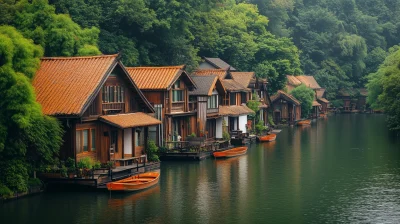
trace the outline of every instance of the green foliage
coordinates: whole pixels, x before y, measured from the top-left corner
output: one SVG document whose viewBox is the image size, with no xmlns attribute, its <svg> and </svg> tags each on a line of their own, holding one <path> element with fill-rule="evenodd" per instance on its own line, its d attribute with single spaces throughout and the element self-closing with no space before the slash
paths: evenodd
<svg viewBox="0 0 400 224">
<path fill-rule="evenodd" d="M 6 186 L 4 184 L 0 183 L 0 197 L 5 198 L 9 198 L 13 196 L 13 192 Z"/>
<path fill-rule="evenodd" d="M 272 113 L 268 113 L 268 122 L 269 124 L 274 126 L 275 124 L 273 120 L 273 118 L 271 114 Z"/>
<path fill-rule="evenodd" d="M 0 26 L 0 92 L 2 99 L 0 102 L 0 157 L 2 174 L 7 173 L 1 182 L 14 191 L 25 191 L 27 188 L 27 183 L 28 171 L 34 170 L 43 165 L 55 163 L 54 158 L 58 155 L 58 151 L 62 142 L 62 130 L 57 120 L 43 115 L 40 106 L 36 101 L 34 92 L 31 81 L 39 65 L 40 58 L 43 54 L 42 48 L 36 45 L 30 40 L 24 38 L 15 28 L 8 26 Z"/>
<path fill-rule="evenodd" d="M 43 184 L 40 179 L 36 178 L 30 178 L 28 181 L 28 186 L 31 187 L 42 186 Z"/>
<path fill-rule="evenodd" d="M 85 157 L 81 159 L 77 162 L 77 168 L 80 169 L 92 169 L 95 163 L 91 157 Z"/>
<path fill-rule="evenodd" d="M 196 137 L 196 135 L 193 131 L 188 137 Z"/>
<path fill-rule="evenodd" d="M 264 125 L 260 120 L 255 126 L 255 129 L 257 134 L 261 134 L 263 131 L 267 130 L 267 127 L 265 126 Z"/>
<path fill-rule="evenodd" d="M 309 114 L 311 109 L 312 109 L 312 103 L 314 99 L 315 92 L 314 91 L 303 84 L 299 86 L 292 90 L 290 94 L 292 94 L 295 98 L 301 102 L 301 108 L 302 112 L 301 112 L 303 117 L 308 117 Z"/>
<path fill-rule="evenodd" d="M 147 159 L 151 162 L 158 162 L 159 160 L 159 158 L 157 154 L 159 150 L 154 141 L 150 140 L 149 139 L 146 149 Z"/>
<path fill-rule="evenodd" d="M 400 50 L 398 46 L 396 46 L 390 49 L 390 54 L 380 66 L 377 72 L 371 73 L 368 77 L 368 82 L 367 86 L 368 90 L 368 96 L 367 100 L 371 107 L 375 109 L 383 109 L 387 115 L 388 119 L 388 125 L 391 130 L 400 131 L 400 104 L 399 100 L 400 96 Z"/>
<path fill-rule="evenodd" d="M 261 103 L 258 99 L 257 95 L 255 94 L 253 94 L 253 100 L 251 100 L 247 101 L 247 107 L 251 108 L 250 109 L 254 111 L 254 113 L 253 114 L 249 114 L 249 116 L 251 119 L 258 118 L 258 116 L 257 115 L 260 110 L 259 105 L 260 107 Z"/>
<path fill-rule="evenodd" d="M 223 133 L 223 138 L 225 141 L 229 141 L 231 138 L 229 133 L 225 131 Z"/>
</svg>

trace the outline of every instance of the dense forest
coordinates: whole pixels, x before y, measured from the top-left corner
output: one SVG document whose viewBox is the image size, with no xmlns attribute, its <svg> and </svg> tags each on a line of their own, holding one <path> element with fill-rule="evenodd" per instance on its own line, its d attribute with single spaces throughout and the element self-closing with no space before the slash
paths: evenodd
<svg viewBox="0 0 400 224">
<path fill-rule="evenodd" d="M 240 71 L 255 71 L 258 76 L 268 78 L 271 93 L 284 87 L 287 74 L 301 74 L 314 75 L 321 86 L 327 89 L 328 99 L 334 100 L 339 88 L 359 88 L 367 85 L 370 91 L 369 101 L 372 106 L 386 110 L 393 130 L 400 130 L 400 107 L 397 102 L 400 97 L 399 51 L 396 45 L 400 42 L 400 1 L 396 0 L 199 0 L 22 0 L 0 0 L 0 94 L 4 97 L 0 104 L 0 173 L 19 177 L 8 180 L 3 174 L 0 178 L 0 191 L 3 184 L 13 191 L 26 190 L 28 173 L 43 164 L 51 163 L 61 141 L 60 136 L 62 132 L 56 121 L 43 115 L 39 106 L 35 101 L 34 91 L 30 83 L 38 66 L 40 56 L 71 56 L 121 53 L 124 64 L 128 66 L 149 65 L 169 65 L 186 64 L 189 71 L 196 68 L 202 56 L 222 58 Z"/>
</svg>

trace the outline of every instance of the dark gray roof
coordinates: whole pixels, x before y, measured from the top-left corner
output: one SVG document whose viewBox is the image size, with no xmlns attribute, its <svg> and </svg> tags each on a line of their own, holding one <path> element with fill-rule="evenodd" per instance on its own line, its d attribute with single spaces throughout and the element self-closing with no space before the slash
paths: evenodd
<svg viewBox="0 0 400 224">
<path fill-rule="evenodd" d="M 189 91 L 189 95 L 208 95 L 210 90 L 213 86 L 215 79 L 219 76 L 215 75 L 211 75 L 209 76 L 191 76 L 197 87 L 197 88 L 192 91 Z"/>
<path fill-rule="evenodd" d="M 227 70 L 230 66 L 230 70 L 232 71 L 236 71 L 236 69 L 221 59 L 219 58 L 210 58 L 204 57 L 204 58 L 207 62 L 211 64 L 217 68 Z"/>
</svg>

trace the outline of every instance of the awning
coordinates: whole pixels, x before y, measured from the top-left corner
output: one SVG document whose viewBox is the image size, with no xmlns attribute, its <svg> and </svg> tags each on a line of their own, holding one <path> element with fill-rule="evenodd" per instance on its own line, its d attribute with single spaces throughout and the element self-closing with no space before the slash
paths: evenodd
<svg viewBox="0 0 400 224">
<path fill-rule="evenodd" d="M 243 115 L 254 114 L 254 111 L 249 108 L 245 105 L 239 105 L 241 106 L 233 105 L 231 106 L 220 106 L 219 110 L 219 114 L 223 116 L 236 116 Z"/>
<path fill-rule="evenodd" d="M 326 99 L 324 98 L 319 98 L 318 101 L 320 101 L 327 104 L 330 102 Z"/>
<path fill-rule="evenodd" d="M 122 129 L 128 128 L 139 127 L 151 126 L 161 124 L 161 121 L 147 114 L 140 112 L 136 112 L 138 113 L 121 114 L 111 115 L 100 116 L 100 120 L 104 122 Z"/>
<path fill-rule="evenodd" d="M 313 101 L 312 105 L 313 107 L 316 106 L 320 106 L 322 105 L 317 102 L 318 101 Z"/>
</svg>

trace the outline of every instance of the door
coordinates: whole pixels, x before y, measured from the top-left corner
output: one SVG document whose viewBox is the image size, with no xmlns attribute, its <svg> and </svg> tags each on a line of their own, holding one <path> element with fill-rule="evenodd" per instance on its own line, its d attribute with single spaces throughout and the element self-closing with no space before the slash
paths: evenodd
<svg viewBox="0 0 400 224">
<path fill-rule="evenodd" d="M 111 130 L 110 135 L 110 151 L 114 151 L 114 158 L 112 159 L 118 159 L 122 158 L 121 153 L 122 149 L 119 148 L 118 143 L 118 130 Z M 112 149 L 114 150 L 111 150 Z"/>
<path fill-rule="evenodd" d="M 274 114 L 274 119 L 276 123 L 279 123 L 281 119 L 281 115 L 280 111 L 275 111 Z"/>
</svg>

